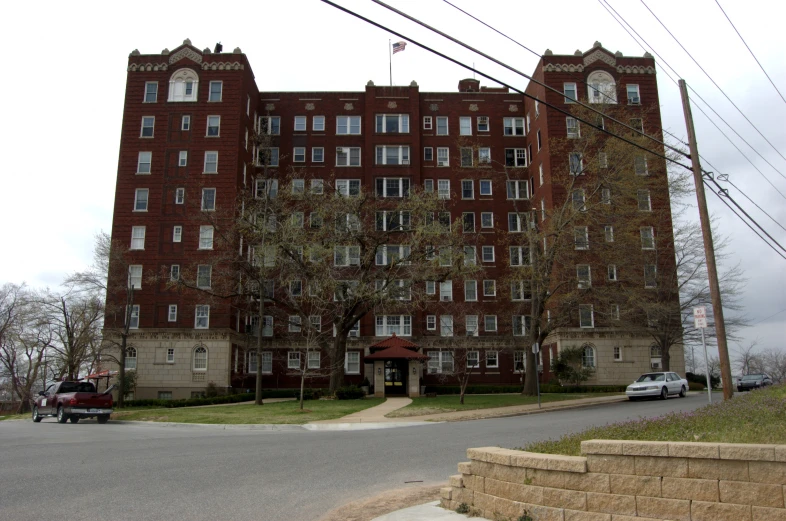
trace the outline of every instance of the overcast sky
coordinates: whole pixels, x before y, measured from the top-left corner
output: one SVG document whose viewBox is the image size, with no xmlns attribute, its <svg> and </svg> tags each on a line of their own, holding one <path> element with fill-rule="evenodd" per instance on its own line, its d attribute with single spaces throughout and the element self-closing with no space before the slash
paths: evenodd
<svg viewBox="0 0 786 521">
<path fill-rule="evenodd" d="M 0 266 L 0 282 L 25 282 L 33 287 L 57 286 L 66 274 L 86 267 L 91 261 L 94 234 L 102 230 L 110 232 L 128 54 L 135 49 L 146 55 L 177 47 L 188 37 L 200 50 L 221 41 L 227 53 L 239 46 L 250 60 L 260 90 L 362 90 L 369 79 L 382 86 L 389 83 L 388 42 L 401 39 L 316 0 L 191 2 L 139 1 L 123 5 L 109 2 L 11 2 L 2 4 L 5 80 L 0 83 L 0 111 L 11 124 L 0 127 L 3 167 L 0 182 L 4 203 L 0 208 L 5 240 Z M 649 0 L 647 4 L 762 133 L 786 156 L 786 106 L 743 45 L 714 0 Z M 610 51 L 641 57 L 644 51 L 611 17 L 599 1 L 450 0 L 540 54 L 548 48 L 558 55 L 588 50 L 597 39 Z M 720 218 L 721 232 L 730 236 L 734 259 L 745 267 L 749 279 L 743 299 L 749 316 L 756 325 L 742 332 L 747 343 L 758 338 L 762 347 L 786 348 L 786 263 L 708 193 L 710 210 Z M 782 193 L 786 194 L 786 161 L 744 120 L 638 0 L 608 0 L 651 46 L 764 157 L 779 171 L 772 169 L 714 116 L 720 126 Z M 781 91 L 786 94 L 786 33 L 781 25 L 786 9 L 777 2 L 761 0 L 718 0 Z M 530 74 L 538 58 L 483 27 L 441 0 L 391 1 L 394 6 Z M 695 108 L 699 152 L 786 227 L 786 202 Z M 340 4 L 364 15 L 523 89 L 527 81 L 401 18 L 368 0 L 337 0 Z M 458 80 L 472 74 L 411 44 L 393 58 L 393 83 L 401 86 L 416 80 L 422 91 L 456 91 Z M 656 58 L 664 128 L 682 138 L 686 135 L 678 89 L 664 72 L 664 64 Z M 732 194 L 773 236 L 786 246 L 786 232 L 730 188 Z"/>
</svg>

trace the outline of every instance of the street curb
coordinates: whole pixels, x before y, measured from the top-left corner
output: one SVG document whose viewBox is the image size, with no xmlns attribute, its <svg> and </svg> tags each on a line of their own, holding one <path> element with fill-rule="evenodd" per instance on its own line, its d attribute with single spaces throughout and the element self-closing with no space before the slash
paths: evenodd
<svg viewBox="0 0 786 521">
<path fill-rule="evenodd" d="M 274 431 L 301 431 L 305 430 L 304 425 L 298 424 L 211 424 L 189 423 L 165 422 L 131 421 L 127 420 L 109 420 L 113 424 L 126 424 L 130 425 L 137 424 L 175 428 L 179 427 L 192 428 L 200 427 L 205 428 L 211 428 L 217 430 L 251 430 Z"/>
<path fill-rule="evenodd" d="M 440 421 L 419 421 L 415 422 L 379 422 L 355 423 L 305 424 L 302 426 L 309 431 L 337 431 L 360 430 L 371 430 L 392 428 L 422 426 L 435 425 L 444 422 Z"/>
</svg>

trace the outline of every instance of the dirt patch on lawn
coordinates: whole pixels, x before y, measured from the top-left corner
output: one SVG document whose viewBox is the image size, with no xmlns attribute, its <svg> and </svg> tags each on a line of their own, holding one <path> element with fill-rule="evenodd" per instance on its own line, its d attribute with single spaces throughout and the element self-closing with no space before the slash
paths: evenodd
<svg viewBox="0 0 786 521">
<path fill-rule="evenodd" d="M 388 491 L 378 495 L 349 503 L 329 512 L 318 521 L 370 521 L 375 518 L 397 510 L 438 500 L 440 496 L 440 488 L 446 486 L 444 483 L 439 485 L 419 486 Z"/>
</svg>

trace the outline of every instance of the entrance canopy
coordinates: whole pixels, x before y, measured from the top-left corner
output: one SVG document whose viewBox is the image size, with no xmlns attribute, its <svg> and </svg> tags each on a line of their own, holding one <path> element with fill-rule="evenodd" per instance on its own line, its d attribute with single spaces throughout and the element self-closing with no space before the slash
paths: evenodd
<svg viewBox="0 0 786 521">
<path fill-rule="evenodd" d="M 426 355 L 418 353 L 410 349 L 400 346 L 392 346 L 365 357 L 365 361 L 373 361 L 378 360 L 382 361 L 387 360 L 415 360 L 426 361 L 429 357 Z"/>
</svg>

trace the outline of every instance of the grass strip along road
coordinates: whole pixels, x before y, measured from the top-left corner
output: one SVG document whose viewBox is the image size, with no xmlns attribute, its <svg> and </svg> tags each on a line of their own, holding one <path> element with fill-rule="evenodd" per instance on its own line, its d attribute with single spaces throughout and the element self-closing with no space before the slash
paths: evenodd
<svg viewBox="0 0 786 521">
<path fill-rule="evenodd" d="M 442 395 L 431 398 L 423 397 L 413 398 L 413 403 L 401 409 L 391 412 L 385 416 L 390 417 L 405 417 L 444 413 L 449 412 L 475 410 L 491 408 L 538 404 L 537 396 L 524 396 L 520 394 L 493 394 L 491 395 L 465 395 L 465 404 L 459 404 L 459 395 Z M 595 397 L 621 395 L 621 393 L 556 393 L 540 395 L 542 403 Z"/>
</svg>

